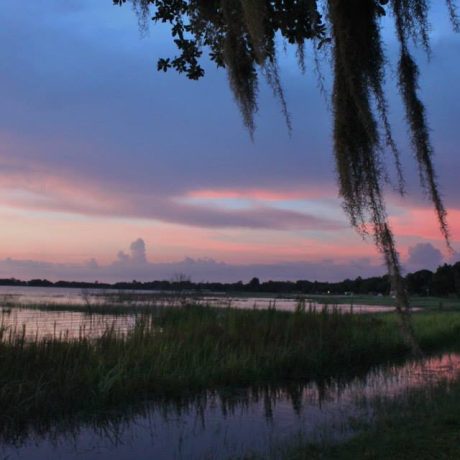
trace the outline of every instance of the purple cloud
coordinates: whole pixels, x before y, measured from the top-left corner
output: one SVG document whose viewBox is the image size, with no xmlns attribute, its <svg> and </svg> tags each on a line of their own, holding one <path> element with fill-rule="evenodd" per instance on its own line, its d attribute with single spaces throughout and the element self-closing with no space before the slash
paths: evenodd
<svg viewBox="0 0 460 460">
<path fill-rule="evenodd" d="M 412 270 L 429 269 L 433 270 L 443 262 L 443 256 L 440 250 L 435 247 L 430 243 L 419 243 L 414 246 L 409 247 L 408 254 L 407 265 L 408 269 Z"/>
<path fill-rule="evenodd" d="M 126 254 L 122 250 L 118 254 L 116 260 L 106 265 L 100 264 L 94 259 L 82 264 L 62 264 L 28 260 L 18 260 L 9 258 L 0 260 L 0 277 L 5 278 L 15 277 L 20 279 L 45 278 L 53 281 L 64 280 L 94 281 L 111 282 L 135 279 L 139 281 L 164 280 L 172 280 L 177 273 L 182 273 L 196 282 L 203 281 L 234 282 L 241 280 L 247 282 L 255 276 L 262 280 L 294 280 L 303 279 L 323 281 L 338 281 L 359 276 L 375 276 L 384 274 L 384 267 L 365 258 L 358 258 L 350 261 L 336 262 L 327 259 L 312 261 L 290 262 L 283 262 L 271 264 L 230 264 L 207 258 L 194 259 L 188 257 L 178 262 L 159 263 L 147 260 L 146 247 L 144 241 L 140 238 L 131 243 L 131 255 Z"/>
</svg>

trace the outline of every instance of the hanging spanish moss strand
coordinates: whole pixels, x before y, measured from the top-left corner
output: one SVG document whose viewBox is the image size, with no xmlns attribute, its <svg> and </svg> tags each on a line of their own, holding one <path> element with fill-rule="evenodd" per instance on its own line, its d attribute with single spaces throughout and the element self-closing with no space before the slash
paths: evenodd
<svg viewBox="0 0 460 460">
<path fill-rule="evenodd" d="M 383 250 L 385 262 L 389 272 L 392 288 L 396 298 L 396 307 L 400 324 L 400 330 L 403 337 L 411 349 L 414 356 L 421 356 L 422 353 L 418 342 L 416 338 L 411 319 L 411 313 L 409 305 L 409 300 L 402 272 L 398 253 L 396 247 L 394 237 L 387 223 L 376 233 L 382 239 L 381 244 Z"/>
<path fill-rule="evenodd" d="M 440 229 L 449 247 L 449 232 L 447 222 L 447 213 L 442 202 L 432 161 L 433 150 L 430 142 L 424 107 L 417 95 L 417 89 L 418 71 L 417 66 L 409 53 L 403 48 L 400 59 L 399 68 L 399 83 L 402 95 L 405 102 L 406 114 L 411 130 L 411 138 L 418 162 L 422 184 L 427 190 L 434 204 L 438 219 Z"/>
<path fill-rule="evenodd" d="M 148 29 L 148 23 L 151 3 L 150 0 L 132 0 L 132 6 L 138 18 L 139 27 L 142 32 L 146 32 Z"/>
<path fill-rule="evenodd" d="M 334 63 L 333 109 L 335 122 L 334 127 L 334 143 L 340 192 L 344 202 L 344 209 L 348 214 L 352 224 L 362 232 L 367 231 L 367 224 L 369 220 L 376 245 L 383 255 L 396 297 L 396 305 L 401 321 L 401 333 L 415 354 L 419 352 L 410 324 L 408 299 L 402 276 L 398 253 L 388 220 L 382 193 L 383 169 L 381 165 L 381 148 L 377 122 L 372 109 L 372 96 L 380 103 L 380 118 L 386 119 L 386 107 L 382 88 L 384 76 L 383 69 L 385 62 L 383 54 L 378 23 L 378 10 L 373 0 L 349 0 L 345 3 L 341 0 L 329 0 L 329 14 L 332 24 Z M 387 134 L 391 132 L 389 126 Z"/>
<path fill-rule="evenodd" d="M 297 45 L 296 53 L 297 63 L 300 70 L 302 74 L 306 74 L 306 68 L 307 70 L 306 62 L 305 49 L 305 45 L 303 42 Z"/>
<path fill-rule="evenodd" d="M 227 31 L 223 47 L 223 56 L 229 79 L 230 86 L 243 118 L 243 121 L 250 134 L 253 139 L 255 128 L 254 116 L 258 109 L 257 103 L 258 87 L 258 76 L 254 60 L 251 55 L 242 20 L 241 12 L 239 8 L 239 0 L 222 0 L 222 9 L 227 27 Z"/>
<path fill-rule="evenodd" d="M 450 17 L 451 23 L 453 27 L 456 32 L 460 32 L 460 18 L 459 18 L 456 5 L 453 0 L 446 0 L 447 5 Z"/>
<path fill-rule="evenodd" d="M 401 161 L 401 155 L 399 150 L 393 137 L 391 125 L 388 116 L 388 105 L 382 87 L 382 81 L 376 81 L 373 86 L 377 107 L 379 114 L 380 120 L 383 126 L 385 141 L 386 145 L 392 153 L 397 176 L 397 182 L 396 189 L 401 196 L 405 195 L 405 181 Z"/>
<path fill-rule="evenodd" d="M 346 2 L 339 0 L 329 0 L 329 14 L 332 25 L 334 66 L 333 111 L 334 109 L 334 141 L 338 178 L 340 186 L 340 193 L 344 200 L 344 207 L 355 227 L 364 228 L 369 210 L 375 216 L 375 209 L 380 214 L 385 215 L 381 193 L 381 179 L 382 175 L 381 152 L 378 125 L 373 112 L 371 98 L 375 87 L 382 77 L 383 55 L 378 37 L 379 31 L 377 26 L 375 5 L 372 0 L 350 0 Z"/>
<path fill-rule="evenodd" d="M 271 88 L 275 97 L 279 100 L 282 112 L 289 134 L 292 132 L 292 124 L 279 74 L 278 64 L 277 64 L 275 44 L 273 33 L 269 33 L 269 28 L 265 26 L 269 16 L 268 13 L 266 0 L 241 0 L 241 7 L 243 12 L 244 22 L 250 38 L 253 51 L 255 55 L 257 64 L 261 67 L 267 82 Z"/>
<path fill-rule="evenodd" d="M 413 43 L 416 45 L 421 44 L 426 51 L 430 53 L 429 27 L 428 16 L 428 4 L 427 0 L 391 0 L 391 4 L 396 23 L 397 33 L 397 37 L 401 44 L 404 42 L 407 45 L 408 38 L 412 38 Z"/>
<path fill-rule="evenodd" d="M 385 144 L 392 153 L 397 176 L 397 184 L 396 188 L 402 196 L 405 192 L 405 182 L 402 168 L 400 152 L 393 137 L 392 130 L 388 115 L 388 106 L 383 87 L 385 80 L 385 66 L 387 62 L 384 55 L 379 22 L 379 18 L 386 13 L 381 6 L 373 0 L 374 17 L 372 27 L 372 34 L 368 39 L 372 40 L 371 52 L 375 53 L 374 62 L 370 59 L 372 66 L 369 66 L 369 85 L 376 103 L 377 109 L 384 134 Z"/>
<path fill-rule="evenodd" d="M 273 45 L 267 44 L 266 35 L 266 27 L 265 23 L 268 19 L 267 4 L 265 0 L 240 0 L 240 2 L 244 18 L 244 22 L 247 29 L 258 65 L 262 67 L 270 51 L 273 47 Z"/>
<path fill-rule="evenodd" d="M 281 107 L 281 111 L 284 118 L 289 135 L 293 134 L 292 133 L 292 126 L 291 117 L 288 108 L 280 78 L 278 65 L 275 56 L 269 60 L 264 64 L 263 69 L 265 77 L 275 96 L 279 100 Z"/>
<path fill-rule="evenodd" d="M 323 49 L 319 49 L 316 41 L 313 41 L 313 52 L 314 70 L 316 78 L 317 86 L 320 93 L 324 100 L 327 110 L 331 111 L 331 96 L 330 92 L 327 87 L 326 83 L 326 79 L 323 72 L 322 67 L 322 58 L 325 55 L 320 56 L 321 53 L 327 53 Z"/>
<path fill-rule="evenodd" d="M 395 14 L 396 28 L 401 47 L 398 69 L 399 88 L 403 99 L 407 119 L 411 135 L 411 140 L 418 166 L 422 186 L 428 193 L 434 205 L 436 212 L 441 232 L 450 248 L 449 233 L 447 222 L 447 213 L 442 201 L 432 161 L 433 149 L 431 144 L 424 106 L 418 96 L 418 87 L 419 73 L 417 65 L 412 57 L 407 44 L 409 32 L 414 31 L 414 27 L 409 27 L 408 24 L 412 24 L 415 16 L 414 3 L 419 10 L 422 3 L 426 9 L 426 3 L 422 1 L 413 2 L 409 0 L 393 0 L 393 9 Z M 426 20 L 419 25 L 419 29 L 426 25 Z"/>
<path fill-rule="evenodd" d="M 296 41 L 297 48 L 296 51 L 297 64 L 302 74 L 306 74 L 306 68 L 305 41 L 304 37 L 299 37 Z M 318 0 L 303 0 L 303 7 L 308 13 L 310 17 L 310 22 L 313 23 L 318 20 L 321 16 L 318 10 Z M 317 38 L 314 34 L 311 38 L 315 53 L 318 49 L 319 43 Z"/>
</svg>

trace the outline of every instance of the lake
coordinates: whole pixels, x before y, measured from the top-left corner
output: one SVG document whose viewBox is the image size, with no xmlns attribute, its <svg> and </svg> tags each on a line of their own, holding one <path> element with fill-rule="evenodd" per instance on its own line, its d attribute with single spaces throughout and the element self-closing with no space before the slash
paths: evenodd
<svg viewBox="0 0 460 460">
<path fill-rule="evenodd" d="M 84 312 L 64 311 L 43 311 L 26 307 L 10 308 L 0 307 L 0 327 L 3 331 L 3 337 L 8 338 L 12 336 L 23 336 L 27 340 L 59 339 L 64 340 L 69 340 L 83 338 L 97 338 L 112 329 L 118 333 L 123 334 L 133 328 L 136 322 L 136 316 L 129 315 L 88 314 Z"/>
<path fill-rule="evenodd" d="M 0 304 L 18 304 L 22 305 L 43 304 L 57 304 L 86 306 L 92 304 L 101 304 L 118 303 L 131 304 L 168 303 L 186 301 L 191 301 L 212 306 L 225 307 L 258 309 L 275 308 L 279 310 L 294 311 L 299 303 L 299 296 L 286 297 L 262 296 L 235 296 L 217 293 L 209 293 L 199 294 L 191 292 L 171 292 L 136 290 L 90 289 L 43 287 L 5 286 L 0 286 Z M 353 303 L 353 312 L 360 313 L 393 311 L 395 307 L 354 304 L 352 296 L 346 304 L 336 304 L 336 308 L 349 312 Z M 323 304 L 303 296 L 300 300 L 305 301 L 306 308 L 321 309 Z"/>
<path fill-rule="evenodd" d="M 447 354 L 419 362 L 376 368 L 367 374 L 352 378 L 259 387 L 204 392 L 184 401 L 150 401 L 140 406 L 102 414 L 94 414 L 85 418 L 73 417 L 63 423 L 10 427 L 7 420 L 0 421 L 0 459 L 96 459 L 100 460 L 149 459 L 223 459 L 240 456 L 250 451 L 275 454 L 284 445 L 298 439 L 342 439 L 354 432 L 349 422 L 351 417 L 363 421 L 371 420 L 374 412 L 373 397 L 396 398 L 416 388 L 429 388 L 440 381 L 452 381 L 460 374 L 460 355 Z M 295 310 L 300 300 L 269 297 L 233 297 L 218 295 L 201 295 L 137 291 L 83 291 L 79 289 L 17 287 L 1 286 L 0 291 L 0 321 L 4 336 L 22 334 L 30 340 L 53 338 L 71 340 L 83 337 L 96 338 L 111 328 L 122 334 L 134 327 L 137 317 L 136 306 L 172 305 L 190 301 L 222 307 Z M 123 314 L 102 313 L 90 311 L 94 307 L 109 307 L 116 304 L 124 306 Z M 354 305 L 353 312 L 360 313 L 392 310 L 392 308 Z M 324 306 L 305 300 L 304 307 L 318 309 Z M 350 304 L 338 308 L 350 313 Z"/>
<path fill-rule="evenodd" d="M 377 397 L 397 398 L 418 387 L 428 390 L 441 381 L 452 381 L 460 376 L 460 354 L 446 354 L 421 361 L 376 368 L 368 373 L 346 379 L 332 379 L 320 382 L 301 382 L 226 390 L 202 392 L 186 400 L 150 401 L 142 405 L 100 414 L 86 415 L 84 420 L 72 413 L 64 423 L 10 427 L 7 420 L 0 419 L 0 459 L 92 459 L 96 460 L 153 459 L 224 459 L 241 456 L 251 451 L 276 457 L 279 449 L 300 439 L 315 441 L 326 439 L 338 440 L 346 438 L 355 432 L 350 420 L 370 421 L 374 413 L 373 399 Z M 138 291 L 82 291 L 78 289 L 12 287 L 0 287 L 0 321 L 5 334 L 23 334 L 27 340 L 44 339 L 51 337 L 69 340 L 85 337 L 97 338 L 110 327 L 123 334 L 135 325 L 137 317 L 136 306 L 172 305 L 192 300 L 202 303 L 223 307 L 294 310 L 299 300 L 252 297 L 246 298 L 208 295 L 197 297 L 187 293 L 178 294 Z M 353 312 L 361 313 L 393 310 L 387 307 L 354 306 Z M 123 305 L 125 314 L 111 314 L 109 307 L 118 303 Z M 316 309 L 324 306 L 306 301 L 304 307 Z M 350 313 L 350 305 L 344 305 L 340 309 Z M 47 305 L 51 310 L 41 310 L 40 305 Z M 107 313 L 98 313 L 107 306 Z"/>
<path fill-rule="evenodd" d="M 235 297 L 224 295 L 198 295 L 193 293 L 148 291 L 86 290 L 72 288 L 0 286 L 0 324 L 4 329 L 7 338 L 11 334 L 24 334 L 27 339 L 61 338 L 67 340 L 83 337 L 96 338 L 112 327 L 117 332 L 124 333 L 134 327 L 136 319 L 136 307 L 173 306 L 189 302 L 223 308 L 228 307 L 243 309 L 264 309 L 273 308 L 286 311 L 295 311 L 299 304 L 299 298 L 251 297 Z M 395 308 L 378 306 L 342 304 L 328 307 L 338 309 L 343 312 L 364 313 L 393 311 Z M 317 310 L 324 308 L 323 304 L 303 298 L 303 308 Z M 123 314 L 110 314 L 112 306 L 124 306 Z M 55 310 L 46 311 L 43 307 L 56 307 Z M 64 307 L 59 312 L 59 306 Z"/>
</svg>

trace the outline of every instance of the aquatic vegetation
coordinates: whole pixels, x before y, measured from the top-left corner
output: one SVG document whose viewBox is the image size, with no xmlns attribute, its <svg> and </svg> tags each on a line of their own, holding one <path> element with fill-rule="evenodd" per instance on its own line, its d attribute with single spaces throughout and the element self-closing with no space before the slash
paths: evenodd
<svg viewBox="0 0 460 460">
<path fill-rule="evenodd" d="M 302 310 L 292 313 L 271 310 L 261 311 L 211 308 L 199 306 L 158 309 L 155 315 L 140 316 L 135 327 L 123 336 L 111 327 L 98 339 L 84 338 L 67 342 L 54 338 L 32 341 L 25 340 L 25 334 L 3 336 L 0 342 L 0 402 L 3 416 L 24 421 L 36 418 L 56 418 L 83 411 L 95 411 L 156 397 L 177 397 L 206 389 L 292 381 L 304 381 L 365 370 L 375 364 L 404 357 L 409 351 L 395 326 L 396 315 L 360 315 L 344 314 L 332 309 L 325 309 L 321 312 Z M 420 343 L 427 351 L 456 346 L 460 341 L 460 314 L 451 312 L 414 315 L 415 332 Z"/>
<path fill-rule="evenodd" d="M 92 439 L 91 445 L 97 452 L 98 458 L 125 458 L 127 449 L 136 458 L 164 458 L 211 459 L 246 458 L 281 459 L 284 453 L 293 451 L 293 442 L 312 443 L 327 439 L 341 441 L 370 428 L 377 414 L 379 419 L 395 408 L 398 414 L 416 398 L 412 397 L 412 390 L 422 390 L 429 400 L 430 395 L 444 389 L 443 384 L 455 381 L 459 371 L 460 355 L 446 353 L 441 355 L 428 357 L 421 361 L 408 361 L 400 364 L 379 366 L 364 374 L 306 382 L 289 382 L 256 386 L 210 390 L 180 398 L 152 400 L 97 413 L 80 414 L 61 421 L 41 419 L 36 423 L 23 427 L 3 424 L 0 433 L 0 450 L 5 457 L 29 458 L 28 445 L 33 438 L 35 456 L 47 450 L 47 458 L 64 456 L 71 459 L 88 446 L 88 438 Z M 52 454 L 48 441 L 52 440 Z"/>
<path fill-rule="evenodd" d="M 376 417 L 369 423 L 362 424 L 360 432 L 350 439 L 340 442 L 306 443 L 286 448 L 278 458 L 293 460 L 310 459 L 347 460 L 364 459 L 397 460 L 418 459 L 422 460 L 441 459 L 449 460 L 460 458 L 459 430 L 460 426 L 460 380 L 452 382 L 445 381 L 431 386 L 429 385 L 406 392 L 393 400 L 386 398 L 378 399 L 372 403 Z"/>
</svg>

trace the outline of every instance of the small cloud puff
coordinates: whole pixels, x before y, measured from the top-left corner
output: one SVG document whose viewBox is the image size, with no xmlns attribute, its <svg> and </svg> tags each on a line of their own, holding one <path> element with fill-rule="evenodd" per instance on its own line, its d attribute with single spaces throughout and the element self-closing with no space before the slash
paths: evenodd
<svg viewBox="0 0 460 460">
<path fill-rule="evenodd" d="M 413 270 L 426 269 L 434 269 L 442 263 L 444 258 L 440 250 L 438 249 L 430 243 L 419 243 L 414 246 L 410 247 L 409 246 L 407 264 L 409 269 Z"/>
<path fill-rule="evenodd" d="M 143 265 L 147 264 L 146 249 L 145 241 L 141 238 L 139 238 L 130 244 L 130 255 L 121 250 L 117 254 L 117 259 L 113 264 L 122 265 Z"/>
</svg>

